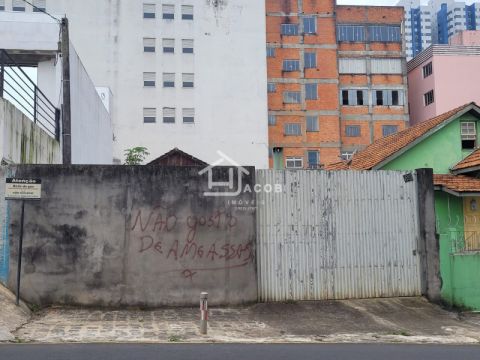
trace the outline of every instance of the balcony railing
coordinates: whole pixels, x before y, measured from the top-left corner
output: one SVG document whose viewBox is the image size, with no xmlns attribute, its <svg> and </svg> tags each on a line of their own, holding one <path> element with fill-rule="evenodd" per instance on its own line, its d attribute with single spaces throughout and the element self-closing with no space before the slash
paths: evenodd
<svg viewBox="0 0 480 360">
<path fill-rule="evenodd" d="M 450 233 L 451 242 L 452 246 L 452 253 L 476 252 L 480 252 L 480 232 L 474 231 L 465 231 L 463 232 L 455 231 Z"/>
<path fill-rule="evenodd" d="M 19 64 L 17 64 L 11 55 L 6 51 L 0 48 L 0 97 L 8 100 L 12 103 L 36 124 L 51 136 L 58 140 L 60 137 L 60 112 L 38 87 Z"/>
</svg>

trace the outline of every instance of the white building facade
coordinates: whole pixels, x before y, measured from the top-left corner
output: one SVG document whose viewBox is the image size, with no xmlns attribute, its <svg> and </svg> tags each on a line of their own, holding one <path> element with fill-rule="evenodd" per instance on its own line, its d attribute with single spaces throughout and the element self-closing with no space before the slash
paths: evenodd
<svg viewBox="0 0 480 360">
<path fill-rule="evenodd" d="M 97 87 L 109 87 L 112 93 L 111 113 L 114 131 L 114 157 L 117 162 L 123 162 L 125 149 L 144 145 L 150 153 L 149 161 L 176 147 L 209 163 L 218 159 L 217 151 L 221 151 L 242 165 L 253 165 L 260 168 L 268 168 L 267 81 L 266 72 L 265 1 L 247 0 L 224 1 L 220 0 L 47 0 L 34 2 L 52 14 L 66 14 L 70 24 L 70 36 L 82 61 Z M 13 0 L 5 0 L 6 11 L 13 11 Z M 24 12 L 34 11 L 29 5 L 25 5 Z"/>
</svg>

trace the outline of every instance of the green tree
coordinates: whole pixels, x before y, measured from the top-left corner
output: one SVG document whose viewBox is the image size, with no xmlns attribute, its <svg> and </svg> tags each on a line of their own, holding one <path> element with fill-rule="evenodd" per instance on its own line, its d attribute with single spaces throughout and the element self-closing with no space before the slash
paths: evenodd
<svg viewBox="0 0 480 360">
<path fill-rule="evenodd" d="M 132 147 L 134 148 L 127 149 L 123 152 L 125 152 L 125 165 L 141 165 L 145 159 L 150 153 L 148 152 L 146 147 Z"/>
</svg>

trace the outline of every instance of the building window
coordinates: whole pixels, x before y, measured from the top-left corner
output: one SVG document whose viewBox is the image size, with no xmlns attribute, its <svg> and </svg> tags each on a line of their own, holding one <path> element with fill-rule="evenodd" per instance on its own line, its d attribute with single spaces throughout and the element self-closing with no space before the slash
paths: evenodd
<svg viewBox="0 0 480 360">
<path fill-rule="evenodd" d="M 267 85 L 268 93 L 272 93 L 276 92 L 276 84 L 271 82 L 270 81 Z"/>
<path fill-rule="evenodd" d="M 144 108 L 143 111 L 143 117 L 144 123 L 155 123 L 156 121 L 156 109 L 154 108 Z"/>
<path fill-rule="evenodd" d="M 175 44 L 175 40 L 173 39 L 163 39 L 163 52 L 166 53 L 174 53 Z"/>
<path fill-rule="evenodd" d="M 281 24 L 281 35 L 292 36 L 296 36 L 299 34 L 298 25 L 299 24 Z"/>
<path fill-rule="evenodd" d="M 143 18 L 148 19 L 154 19 L 155 17 L 155 4 L 143 4 Z"/>
<path fill-rule="evenodd" d="M 362 25 L 337 25 L 337 41 L 354 42 L 365 42 L 366 38 L 365 37 L 365 27 Z"/>
<path fill-rule="evenodd" d="M 361 133 L 361 130 L 360 125 L 347 125 L 345 128 L 345 133 L 347 137 L 359 137 Z"/>
<path fill-rule="evenodd" d="M 316 17 L 304 17 L 303 20 L 304 34 L 316 34 Z"/>
<path fill-rule="evenodd" d="M 431 90 L 430 91 L 424 94 L 424 101 L 426 107 L 434 102 L 434 92 L 435 91 Z"/>
<path fill-rule="evenodd" d="M 305 84 L 305 90 L 306 94 L 305 99 L 308 100 L 317 100 L 318 98 L 318 85 L 315 83 L 311 84 Z"/>
<path fill-rule="evenodd" d="M 352 151 L 343 151 L 341 154 L 340 158 L 345 161 L 348 161 L 352 159 L 354 152 Z"/>
<path fill-rule="evenodd" d="M 163 87 L 175 87 L 175 73 L 163 73 Z"/>
<path fill-rule="evenodd" d="M 308 163 L 308 167 L 311 169 L 315 169 L 319 168 L 319 152 L 317 151 L 309 150 L 307 153 Z"/>
<path fill-rule="evenodd" d="M 297 123 L 288 123 L 284 124 L 284 135 L 289 136 L 300 136 L 301 134 L 301 125 Z"/>
<path fill-rule="evenodd" d="M 403 96 L 403 92 L 399 90 L 375 90 L 373 93 L 373 104 L 377 106 L 404 106 Z"/>
<path fill-rule="evenodd" d="M 306 118 L 306 131 L 309 132 L 318 132 L 319 130 L 319 125 L 318 116 L 314 116 L 308 115 Z"/>
<path fill-rule="evenodd" d="M 195 122 L 195 112 L 193 108 L 183 108 L 182 111 L 183 123 L 186 124 L 191 124 Z"/>
<path fill-rule="evenodd" d="M 297 104 L 301 102 L 301 93 L 296 91 L 285 91 L 283 94 L 283 99 L 284 103 L 289 104 Z"/>
<path fill-rule="evenodd" d="M 394 134 L 398 132 L 398 126 L 394 125 L 383 125 L 382 128 L 382 133 L 383 137 L 385 137 Z"/>
<path fill-rule="evenodd" d="M 367 105 L 367 91 L 365 90 L 341 90 L 342 105 L 347 106 L 362 106 Z"/>
<path fill-rule="evenodd" d="M 182 76 L 182 87 L 185 88 L 193 88 L 194 86 L 194 74 L 192 73 L 183 73 Z"/>
<path fill-rule="evenodd" d="M 12 10 L 15 11 L 21 12 L 25 12 L 25 2 L 22 0 L 13 0 L 12 5 Z"/>
<path fill-rule="evenodd" d="M 282 70 L 287 72 L 300 71 L 300 61 L 298 60 L 290 60 L 286 59 L 288 60 L 283 60 L 283 63 Z"/>
<path fill-rule="evenodd" d="M 303 158 L 301 157 L 287 157 L 285 167 L 288 169 L 302 169 L 303 167 Z"/>
<path fill-rule="evenodd" d="M 275 48 L 270 46 L 267 46 L 266 51 L 267 49 L 267 57 L 275 57 Z"/>
<path fill-rule="evenodd" d="M 154 53 L 156 50 L 156 39 L 154 38 L 144 38 L 143 40 L 144 52 Z"/>
<path fill-rule="evenodd" d="M 182 20 L 193 20 L 194 16 L 193 12 L 194 8 L 193 6 L 189 5 L 182 5 L 181 10 L 182 8 Z"/>
<path fill-rule="evenodd" d="M 307 68 L 315 68 L 317 67 L 316 60 L 316 52 L 305 52 L 304 57 L 304 67 Z"/>
<path fill-rule="evenodd" d="M 368 38 L 370 42 L 401 42 L 401 30 L 400 26 L 384 25 L 369 25 L 368 28 L 369 38 Z"/>
<path fill-rule="evenodd" d="M 33 3 L 33 12 L 45 12 L 46 10 L 46 0 L 34 0 Z"/>
<path fill-rule="evenodd" d="M 175 123 L 175 108 L 171 108 L 165 107 L 163 109 L 163 123 Z"/>
<path fill-rule="evenodd" d="M 428 64 L 423 67 L 423 77 L 425 78 L 433 74 L 433 69 L 432 62 L 429 62 Z"/>
<path fill-rule="evenodd" d="M 175 7 L 175 5 L 168 4 L 164 4 L 163 6 L 162 4 L 162 15 L 163 19 L 171 20 L 174 19 Z"/>
<path fill-rule="evenodd" d="M 185 53 L 192 54 L 194 51 L 194 40 L 192 39 L 183 39 L 182 42 L 182 52 Z"/>
<path fill-rule="evenodd" d="M 470 150 L 475 148 L 476 146 L 476 123 L 474 122 L 461 122 L 461 135 L 462 149 L 465 149 Z"/>
<path fill-rule="evenodd" d="M 0 0 L 0 11 L 4 11 L 5 9 L 5 0 Z"/>
<path fill-rule="evenodd" d="M 156 85 L 156 73 L 154 72 L 145 72 L 144 71 L 143 76 L 144 87 L 155 87 Z"/>
<path fill-rule="evenodd" d="M 274 115 L 270 115 L 269 113 L 268 118 L 268 124 L 269 126 L 273 126 L 276 125 L 276 116 Z"/>
</svg>

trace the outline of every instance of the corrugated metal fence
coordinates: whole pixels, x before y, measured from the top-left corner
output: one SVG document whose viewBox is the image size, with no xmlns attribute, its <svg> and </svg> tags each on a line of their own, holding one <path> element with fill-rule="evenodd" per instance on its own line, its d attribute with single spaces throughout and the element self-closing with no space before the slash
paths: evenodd
<svg viewBox="0 0 480 360">
<path fill-rule="evenodd" d="M 419 236 L 416 185 L 415 174 L 413 182 L 404 182 L 403 173 L 390 171 L 368 172 L 346 171 L 337 172 L 311 171 L 258 170 L 256 174 L 257 183 L 269 189 L 269 185 L 281 184 L 282 192 L 260 192 L 257 196 L 257 250 L 259 285 L 259 296 L 262 301 L 308 300 L 408 296 L 421 295 L 420 260 L 417 251 L 417 241 Z"/>
</svg>

